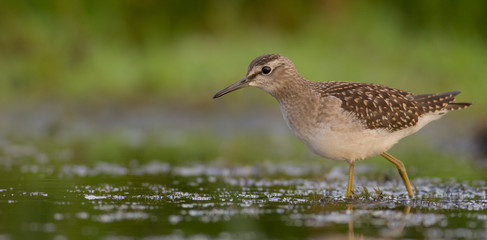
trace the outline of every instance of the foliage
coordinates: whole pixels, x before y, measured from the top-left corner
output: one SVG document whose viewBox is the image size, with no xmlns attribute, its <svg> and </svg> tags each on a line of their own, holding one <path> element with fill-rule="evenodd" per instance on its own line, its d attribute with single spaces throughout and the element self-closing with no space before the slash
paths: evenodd
<svg viewBox="0 0 487 240">
<path fill-rule="evenodd" d="M 486 69 L 483 65 L 487 60 L 485 41 L 487 31 L 484 27 L 486 3 L 458 1 L 388 1 L 353 2 L 337 1 L 266 1 L 262 2 L 242 1 L 126 1 L 4 1 L 0 13 L 0 101 L 9 104 L 24 101 L 52 100 L 81 102 L 112 99 L 132 99 L 152 97 L 159 99 L 208 105 L 208 98 L 213 92 L 244 75 L 246 66 L 251 59 L 263 53 L 278 52 L 291 58 L 305 77 L 312 80 L 343 80 L 381 83 L 416 92 L 463 90 L 469 96 L 460 98 L 478 103 L 480 108 L 485 107 Z"/>
</svg>

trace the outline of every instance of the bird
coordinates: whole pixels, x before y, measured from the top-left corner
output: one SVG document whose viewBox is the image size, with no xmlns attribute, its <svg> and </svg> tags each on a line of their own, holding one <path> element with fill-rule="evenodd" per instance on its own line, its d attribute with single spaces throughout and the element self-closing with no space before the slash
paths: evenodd
<svg viewBox="0 0 487 240">
<path fill-rule="evenodd" d="M 403 162 L 386 152 L 401 139 L 416 132 L 430 122 L 438 119 L 450 111 L 468 108 L 473 103 L 463 102 L 455 102 L 455 98 L 461 91 L 454 91 L 430 94 L 417 94 L 378 84 L 342 81 L 309 81 L 302 77 L 290 59 L 278 54 L 265 54 L 254 59 L 249 65 L 245 77 L 216 93 L 213 98 L 218 98 L 233 91 L 249 86 L 256 87 L 268 93 L 276 99 L 279 104 L 285 122 L 298 138 L 313 152 L 323 158 L 349 162 L 349 172 L 348 183 L 345 198 L 353 197 L 353 175 L 355 162 L 370 157 L 380 155 L 395 165 L 406 188 L 409 198 L 413 198 L 414 194 Z"/>
</svg>

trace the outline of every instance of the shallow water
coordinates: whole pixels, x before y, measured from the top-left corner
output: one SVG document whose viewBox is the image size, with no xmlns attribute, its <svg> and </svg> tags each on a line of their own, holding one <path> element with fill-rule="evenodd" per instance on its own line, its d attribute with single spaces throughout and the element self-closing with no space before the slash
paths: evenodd
<svg viewBox="0 0 487 240">
<path fill-rule="evenodd" d="M 327 178 L 308 178 L 299 177 L 321 169 L 313 165 L 267 164 L 252 167 L 244 166 L 226 167 L 216 163 L 187 166 L 174 166 L 157 160 L 146 164 L 135 164 L 130 168 L 115 164 L 99 163 L 92 167 L 81 165 L 66 165 L 54 170 L 48 168 L 24 166 L 21 174 L 14 171 L 3 172 L 0 187 L 0 239 L 32 239 L 37 238 L 64 239 L 229 239 L 282 238 L 286 239 L 359 238 L 387 238 L 394 237 L 417 238 L 482 238 L 487 235 L 487 186 L 484 181 L 462 182 L 433 179 L 412 179 L 418 193 L 414 200 L 408 199 L 401 183 L 397 180 L 377 182 L 357 177 L 354 190 L 356 197 L 349 199 L 343 197 L 346 186 L 346 169 L 338 167 L 326 173 Z"/>
<path fill-rule="evenodd" d="M 384 177 L 383 169 L 366 161 L 355 166 L 355 198 L 344 198 L 348 171 L 347 164 L 313 161 L 305 147 L 297 145 L 277 113 L 255 112 L 231 114 L 228 122 L 228 111 L 198 114 L 191 111 L 161 111 L 157 106 L 129 109 L 124 106 L 90 109 L 53 105 L 36 108 L 4 110 L 0 122 L 0 239 L 242 239 L 351 239 L 355 238 L 468 239 L 481 239 L 487 236 L 487 186 L 480 161 L 474 163 L 464 158 L 443 158 L 436 162 L 432 161 L 437 155 L 423 155 L 426 147 L 411 153 L 406 163 L 417 196 L 411 201 L 393 167 L 388 168 L 388 175 Z M 449 137 L 435 138 L 445 142 L 440 146 L 467 146 L 459 148 L 448 147 L 449 153 L 463 155 L 470 151 L 471 143 L 453 144 L 453 140 L 469 139 L 450 132 Z M 446 179 L 455 174 L 470 181 Z M 421 167 L 434 173 L 418 172 Z M 417 178 L 422 175 L 442 178 Z M 429 133 L 447 132 L 434 130 Z M 447 169 L 435 172 L 436 168 Z"/>
</svg>

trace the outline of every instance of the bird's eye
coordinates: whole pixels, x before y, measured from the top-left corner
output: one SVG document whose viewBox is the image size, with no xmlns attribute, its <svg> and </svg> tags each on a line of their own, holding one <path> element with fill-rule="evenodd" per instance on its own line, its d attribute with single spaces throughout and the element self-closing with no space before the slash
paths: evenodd
<svg viewBox="0 0 487 240">
<path fill-rule="evenodd" d="M 269 74 L 271 71 L 271 67 L 267 66 L 264 66 L 262 69 L 262 73 L 267 74 Z"/>
</svg>

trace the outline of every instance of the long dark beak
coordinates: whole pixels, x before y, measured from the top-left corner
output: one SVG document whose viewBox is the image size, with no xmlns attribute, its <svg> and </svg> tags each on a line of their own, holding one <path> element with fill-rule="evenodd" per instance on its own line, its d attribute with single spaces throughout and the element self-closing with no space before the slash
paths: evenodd
<svg viewBox="0 0 487 240">
<path fill-rule="evenodd" d="M 249 86 L 246 78 L 243 78 L 238 81 L 234 83 L 222 90 L 216 93 L 213 97 L 214 99 L 222 96 L 233 91 Z"/>
</svg>

